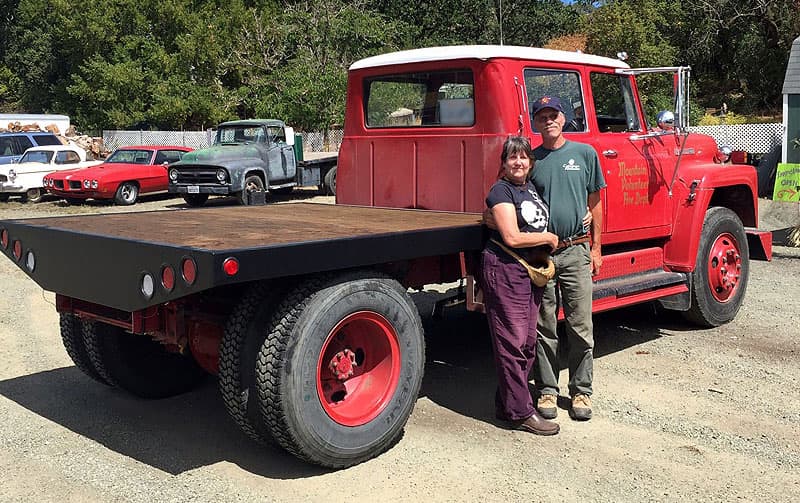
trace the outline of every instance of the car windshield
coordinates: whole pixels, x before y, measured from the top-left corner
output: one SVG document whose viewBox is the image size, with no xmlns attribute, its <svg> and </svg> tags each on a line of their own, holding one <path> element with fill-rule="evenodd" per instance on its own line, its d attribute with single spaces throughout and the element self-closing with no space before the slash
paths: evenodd
<svg viewBox="0 0 800 503">
<path fill-rule="evenodd" d="M 54 151 L 28 151 L 20 158 L 19 163 L 38 163 L 49 164 L 54 154 Z"/>
<path fill-rule="evenodd" d="M 141 164 L 149 164 L 153 152 L 149 150 L 121 149 L 114 152 L 104 163 L 118 163 Z"/>
<path fill-rule="evenodd" d="M 264 129 L 259 126 L 228 126 L 220 128 L 217 132 L 216 139 L 216 144 L 242 144 L 256 142 L 265 142 L 266 136 Z"/>
</svg>

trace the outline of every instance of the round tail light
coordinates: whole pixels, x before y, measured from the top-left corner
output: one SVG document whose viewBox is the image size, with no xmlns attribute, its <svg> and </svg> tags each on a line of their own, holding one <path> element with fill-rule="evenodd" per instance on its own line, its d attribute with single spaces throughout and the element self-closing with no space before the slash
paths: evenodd
<svg viewBox="0 0 800 503">
<path fill-rule="evenodd" d="M 161 272 L 161 281 L 162 285 L 168 292 L 172 291 L 175 285 L 175 273 L 172 267 L 168 266 L 164 266 Z"/>
<path fill-rule="evenodd" d="M 237 274 L 239 270 L 239 264 L 238 260 L 232 257 L 229 257 L 224 260 L 223 265 L 223 269 L 225 273 L 229 276 L 233 276 Z"/>
<path fill-rule="evenodd" d="M 0 233 L 0 244 L 1 242 L 3 248 L 6 249 L 8 246 L 9 240 L 8 231 L 4 228 Z"/>
<path fill-rule="evenodd" d="M 22 246 L 20 241 L 16 240 L 13 244 L 13 253 L 14 257 L 19 261 L 22 255 Z"/>
<path fill-rule="evenodd" d="M 195 283 L 197 276 L 197 268 L 196 264 L 194 260 L 190 258 L 186 258 L 182 261 L 181 268 L 182 276 L 187 285 L 192 285 Z"/>
</svg>

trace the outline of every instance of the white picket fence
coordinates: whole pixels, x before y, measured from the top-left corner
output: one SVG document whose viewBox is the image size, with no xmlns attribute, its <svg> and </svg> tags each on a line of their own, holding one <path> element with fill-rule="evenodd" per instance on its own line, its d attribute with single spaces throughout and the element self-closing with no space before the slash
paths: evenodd
<svg viewBox="0 0 800 503">
<path fill-rule="evenodd" d="M 719 146 L 726 145 L 735 150 L 743 150 L 755 154 L 764 154 L 769 152 L 772 148 L 781 144 L 783 135 L 783 123 L 765 123 L 763 124 L 744 124 L 709 126 L 696 126 L 688 128 L 692 132 L 709 135 L 714 138 Z"/>
<path fill-rule="evenodd" d="M 747 124 L 689 127 L 690 131 L 708 135 L 714 138 L 718 145 L 727 145 L 736 150 L 744 150 L 751 153 L 762 154 L 769 152 L 774 146 L 781 144 L 784 126 L 780 123 L 766 123 L 764 124 Z M 103 131 L 103 140 L 107 149 L 112 150 L 121 146 L 142 145 L 180 145 L 195 148 L 205 148 L 213 142 L 214 130 L 200 131 L 119 131 Z M 324 132 L 302 132 L 304 150 L 309 152 L 330 151 L 338 151 L 343 135 L 343 129 L 329 131 L 328 146 L 324 145 Z"/>
</svg>

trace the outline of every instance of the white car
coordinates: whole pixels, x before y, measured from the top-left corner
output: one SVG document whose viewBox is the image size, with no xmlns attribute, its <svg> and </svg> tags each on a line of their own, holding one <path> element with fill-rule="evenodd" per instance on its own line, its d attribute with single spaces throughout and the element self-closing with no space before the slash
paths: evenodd
<svg viewBox="0 0 800 503">
<path fill-rule="evenodd" d="M 86 161 L 86 151 L 80 147 L 69 145 L 49 145 L 29 148 L 24 153 L 18 163 L 0 165 L 0 202 L 8 201 L 11 196 L 20 196 L 23 201 L 36 202 L 40 201 L 45 192 L 43 185 L 43 177 L 47 174 L 57 171 L 87 167 L 101 163 L 103 161 Z"/>
</svg>

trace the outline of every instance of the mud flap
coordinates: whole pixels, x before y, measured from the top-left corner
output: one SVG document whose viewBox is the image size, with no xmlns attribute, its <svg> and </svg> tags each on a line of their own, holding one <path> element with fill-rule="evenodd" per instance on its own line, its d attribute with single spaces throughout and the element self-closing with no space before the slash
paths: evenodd
<svg viewBox="0 0 800 503">
<path fill-rule="evenodd" d="M 771 261 L 772 257 L 772 231 L 765 231 L 754 228 L 747 228 L 746 226 L 745 231 L 747 238 L 749 249 L 751 259 Z"/>
</svg>

